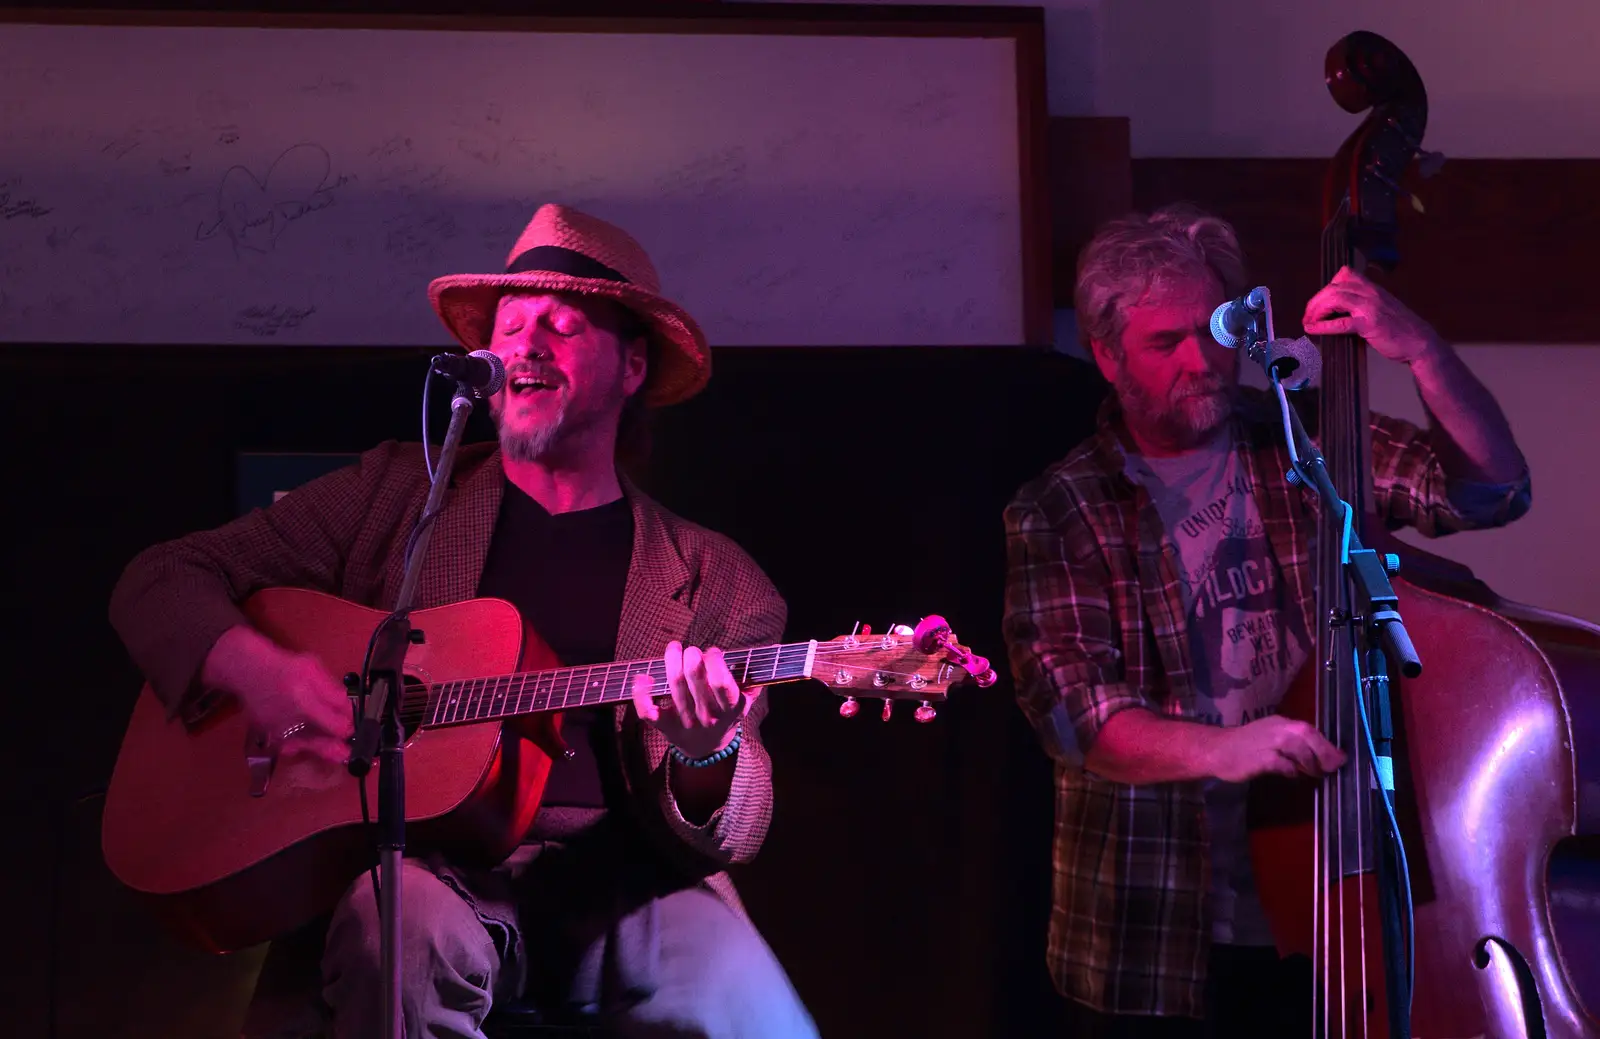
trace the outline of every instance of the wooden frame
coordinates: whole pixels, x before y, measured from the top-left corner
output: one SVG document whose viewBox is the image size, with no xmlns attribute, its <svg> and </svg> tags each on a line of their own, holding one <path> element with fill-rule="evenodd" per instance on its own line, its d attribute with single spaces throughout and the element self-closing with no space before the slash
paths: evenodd
<svg viewBox="0 0 1600 1039">
<path fill-rule="evenodd" d="M 59 5 L 44 8 L 0 8 L 0 22 L 63 24 L 316 28 L 388 28 L 392 29 L 794 35 L 834 35 L 1013 39 L 1016 49 L 1024 335 L 1027 345 L 1050 345 L 1053 326 L 1049 180 L 1047 172 L 1048 131 L 1043 11 L 1032 7 L 995 7 L 693 2 L 555 3 L 516 4 L 481 0 L 416 0 L 410 3 L 347 2 L 336 12 L 322 11 L 320 5 L 212 3 L 202 10 L 143 10 L 133 2 Z"/>
</svg>

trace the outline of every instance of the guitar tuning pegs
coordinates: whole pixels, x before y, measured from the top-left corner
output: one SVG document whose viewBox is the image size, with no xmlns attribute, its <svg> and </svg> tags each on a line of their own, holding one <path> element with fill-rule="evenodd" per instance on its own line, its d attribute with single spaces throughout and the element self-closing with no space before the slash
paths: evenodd
<svg viewBox="0 0 1600 1039">
<path fill-rule="evenodd" d="M 839 714 L 846 719 L 854 717 L 859 712 L 859 705 L 854 697 L 847 697 L 840 705 L 839 710 Z"/>
<path fill-rule="evenodd" d="M 891 717 L 893 700 L 886 698 L 883 702 L 883 706 L 881 716 L 882 721 L 888 722 Z"/>
<path fill-rule="evenodd" d="M 922 701 L 920 706 L 914 711 L 914 717 L 917 722 L 925 723 L 933 720 L 936 716 L 936 711 L 928 701 Z"/>
<path fill-rule="evenodd" d="M 914 634 L 913 628 L 904 624 L 891 625 L 888 633 L 897 636 L 910 636 Z"/>
</svg>

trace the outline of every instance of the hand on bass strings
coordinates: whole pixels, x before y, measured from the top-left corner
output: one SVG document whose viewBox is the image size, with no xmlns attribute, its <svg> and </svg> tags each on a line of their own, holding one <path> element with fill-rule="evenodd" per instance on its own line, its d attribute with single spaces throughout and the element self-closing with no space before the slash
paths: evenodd
<svg viewBox="0 0 1600 1039">
<path fill-rule="evenodd" d="M 1211 771 L 1217 778 L 1227 782 L 1242 783 L 1266 773 L 1290 777 L 1301 775 L 1316 778 L 1336 770 L 1346 762 L 1346 754 L 1332 744 L 1311 724 L 1275 715 L 1269 715 L 1240 726 L 1222 730 L 1215 746 L 1215 765 Z"/>
<path fill-rule="evenodd" d="M 349 759 L 349 743 L 354 731 L 349 697 L 343 683 L 332 676 L 318 657 L 288 650 L 248 626 L 240 625 L 226 631 L 213 646 L 201 667 L 201 683 L 236 697 L 253 728 L 266 739 L 267 747 L 282 756 L 301 754 L 342 766 Z"/>
<path fill-rule="evenodd" d="M 1308 335 L 1347 334 L 1358 336 L 1382 356 L 1390 360 L 1408 364 L 1442 348 L 1442 341 L 1433 328 L 1385 289 L 1348 267 L 1342 267 L 1326 285 L 1308 301 L 1301 325 Z"/>
<path fill-rule="evenodd" d="M 655 698 L 663 692 L 648 674 L 635 676 L 631 698 L 640 717 L 661 732 L 671 744 L 689 758 L 704 758 L 727 746 L 731 741 L 736 727 L 748 711 L 752 702 L 729 672 L 722 651 L 714 647 L 703 650 L 671 641 L 665 654 L 666 692 L 670 694 L 670 705 L 659 704 Z"/>
</svg>

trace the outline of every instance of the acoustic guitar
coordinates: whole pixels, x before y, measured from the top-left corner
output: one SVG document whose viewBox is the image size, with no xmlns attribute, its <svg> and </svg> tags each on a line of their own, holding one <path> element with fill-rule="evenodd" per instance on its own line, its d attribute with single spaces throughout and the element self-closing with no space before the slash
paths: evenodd
<svg viewBox="0 0 1600 1039">
<path fill-rule="evenodd" d="M 142 896 L 185 938 L 214 953 L 238 950 L 286 933 L 332 908 L 349 884 L 376 859 L 367 822 L 376 816 L 378 765 L 359 781 L 342 767 L 291 754 L 276 759 L 235 702 L 227 701 L 189 726 L 174 720 L 146 684 L 136 703 L 107 792 L 102 827 L 104 861 L 119 881 Z M 405 796 L 408 853 L 437 848 L 461 863 L 491 865 L 504 859 L 520 841 L 536 815 L 559 737 L 560 710 L 629 702 L 635 674 L 648 673 L 666 688 L 663 658 L 565 668 L 508 601 L 475 599 L 411 612 L 411 622 L 423 638 L 408 651 L 400 713 L 405 729 Z M 729 670 L 744 689 L 814 679 L 844 697 L 841 714 L 855 715 L 861 699 L 882 700 L 886 718 L 895 700 L 916 701 L 916 720 L 929 722 L 952 684 L 970 679 L 985 688 L 996 678 L 988 662 L 960 644 L 942 617 L 928 616 L 914 629 L 901 625 L 875 636 L 866 628 L 833 639 L 724 650 Z M 383 612 L 315 591 L 274 587 L 254 594 L 241 606 L 254 626 L 283 646 L 313 654 L 335 675 L 358 671 Z"/>
</svg>

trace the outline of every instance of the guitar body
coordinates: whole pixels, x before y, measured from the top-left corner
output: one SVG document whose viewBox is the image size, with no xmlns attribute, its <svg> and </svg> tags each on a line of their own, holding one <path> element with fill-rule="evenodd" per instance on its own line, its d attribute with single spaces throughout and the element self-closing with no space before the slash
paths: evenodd
<svg viewBox="0 0 1600 1039">
<path fill-rule="evenodd" d="M 147 686 L 135 706 L 107 792 L 102 829 L 103 852 L 109 869 L 121 882 L 152 901 L 182 935 L 213 952 L 233 951 L 271 939 L 329 910 L 357 876 L 376 861 L 363 820 L 359 782 L 344 769 L 291 756 L 277 760 L 262 796 L 252 796 L 246 719 L 238 706 L 228 701 L 191 728 L 170 717 Z M 443 849 L 456 861 L 494 864 L 510 854 L 534 819 L 552 760 L 542 749 L 494 721 L 414 731 L 405 747 L 405 798 L 408 852 Z M 552 652 L 504 600 L 478 599 L 411 613 L 413 625 L 426 639 L 408 652 L 406 674 L 426 685 L 473 676 L 558 666 Z M 318 592 L 274 587 L 257 593 L 243 606 L 253 625 L 282 645 L 318 656 L 335 677 L 361 670 L 369 639 L 385 613 Z M 376 822 L 378 765 L 364 778 L 371 817 Z M 559 731 L 559 714 L 536 719 L 554 738 Z"/>
<path fill-rule="evenodd" d="M 1392 681 L 1396 747 L 1396 810 L 1410 870 L 1417 948 L 1411 1034 L 1420 1037 L 1545 1035 L 1572 1039 L 1600 1037 L 1600 1026 L 1586 1010 L 1561 959 L 1584 953 L 1560 947 L 1549 912 L 1548 866 L 1560 842 L 1580 835 L 1580 787 L 1597 782 L 1595 762 L 1578 754 L 1574 734 L 1584 723 L 1570 715 L 1563 688 L 1592 689 L 1600 675 L 1600 632 L 1554 614 L 1526 627 L 1491 609 L 1397 578 L 1393 582 L 1424 669 L 1420 677 Z M 1315 876 L 1316 833 L 1310 785 L 1260 778 L 1253 786 L 1251 849 L 1263 905 L 1277 932 L 1280 953 L 1312 956 L 1316 930 L 1305 878 Z M 1330 959 L 1352 983 L 1328 1003 L 1328 1024 L 1318 1034 L 1389 1035 L 1388 1010 L 1381 978 L 1379 891 L 1374 872 L 1328 875 Z M 1315 671 L 1304 667 L 1279 708 L 1282 715 L 1314 723 Z M 1343 915 L 1343 942 L 1336 922 Z"/>
<path fill-rule="evenodd" d="M 230 952 L 281 936 L 333 908 L 350 884 L 376 860 L 360 794 L 377 822 L 379 764 L 359 783 L 344 767 L 290 755 L 273 762 L 237 705 L 228 700 L 190 726 L 173 719 L 147 686 L 135 705 L 109 786 L 102 825 L 102 853 L 113 876 L 144 897 L 187 939 L 210 952 Z M 560 733 L 563 710 L 628 704 L 640 678 L 650 677 L 659 702 L 666 692 L 669 672 L 665 658 L 565 667 L 509 601 L 475 599 L 410 613 L 410 623 L 423 640 L 408 647 L 400 715 L 407 734 L 404 763 L 407 853 L 439 851 L 461 865 L 493 866 L 512 853 L 536 818 L 553 758 L 566 750 Z M 876 636 L 864 627 L 833 639 L 723 649 L 730 675 L 746 690 L 811 680 L 845 697 L 840 712 L 848 718 L 859 710 L 858 697 L 891 700 L 916 701 L 915 720 L 929 723 L 953 684 L 970 680 L 985 689 L 997 678 L 988 660 L 961 644 L 943 617 L 929 614 L 914 629 L 900 624 Z M 241 607 L 254 627 L 285 648 L 313 655 L 335 676 L 362 672 L 369 642 L 387 613 L 314 591 L 272 587 L 255 593 Z"/>
</svg>

